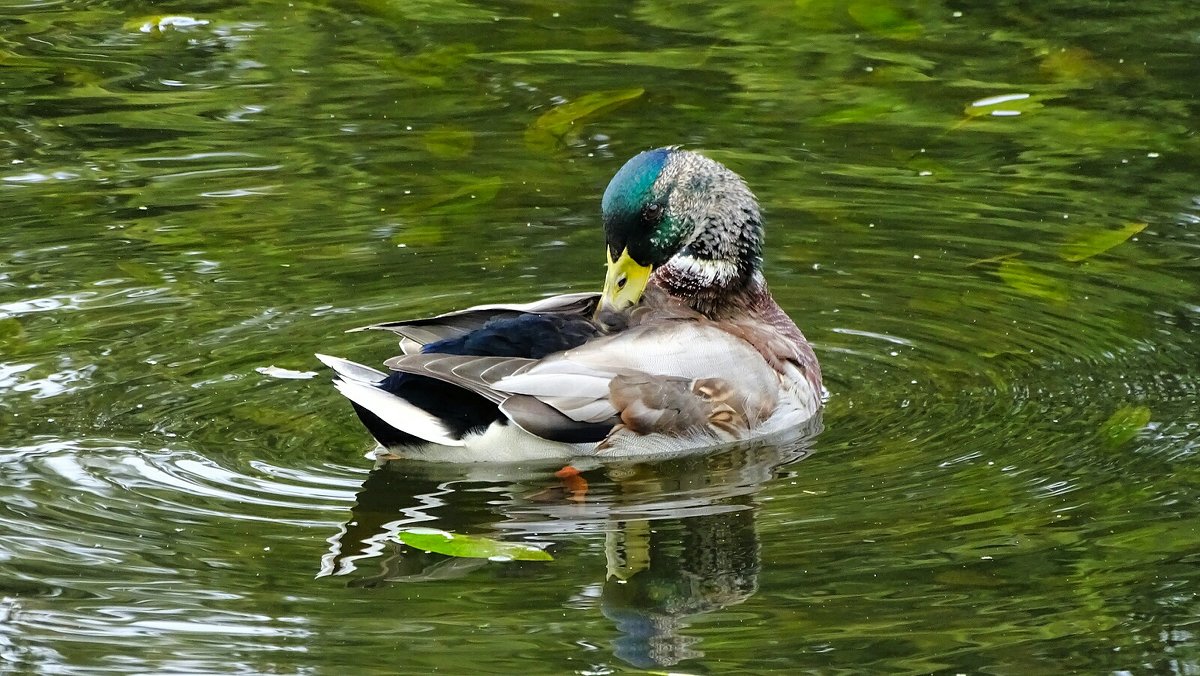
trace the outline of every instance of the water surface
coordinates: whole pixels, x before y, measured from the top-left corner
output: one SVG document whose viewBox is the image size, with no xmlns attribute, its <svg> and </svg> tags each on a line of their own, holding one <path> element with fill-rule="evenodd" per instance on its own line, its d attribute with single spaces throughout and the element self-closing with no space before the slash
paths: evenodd
<svg viewBox="0 0 1200 676">
<path fill-rule="evenodd" d="M 1191 3 L 994 3 L 985 9 L 934 1 L 553 4 L 460 2 L 30 2 L 0 9 L 0 462 L 0 659 L 15 672 L 549 673 L 688 672 L 1200 673 L 1200 338 L 1200 206 L 1195 65 L 1200 52 L 1200 11 Z M 610 175 L 636 151 L 673 142 L 708 153 L 742 174 L 761 199 L 768 220 L 767 274 L 776 297 L 814 342 L 831 396 L 818 434 L 796 446 L 749 445 L 685 460 L 592 468 L 583 501 L 547 467 L 455 467 L 399 462 L 374 470 L 368 439 L 321 372 L 317 350 L 377 364 L 395 351 L 389 340 L 345 328 L 472 305 L 598 287 L 604 271 L 598 200 Z M 400 545 L 396 532 L 417 526 L 544 547 L 551 563 L 452 558 Z"/>
</svg>

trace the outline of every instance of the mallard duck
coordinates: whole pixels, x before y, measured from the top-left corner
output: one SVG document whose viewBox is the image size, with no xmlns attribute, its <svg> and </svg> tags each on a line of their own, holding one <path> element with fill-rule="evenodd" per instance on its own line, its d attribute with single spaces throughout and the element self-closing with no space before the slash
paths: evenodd
<svg viewBox="0 0 1200 676">
<path fill-rule="evenodd" d="M 316 355 L 336 373 L 334 381 L 380 446 L 397 455 L 448 461 L 472 461 L 646 455 L 678 452 L 786 432 L 813 417 L 822 407 L 822 381 L 817 359 L 801 332 L 771 296 L 762 272 L 763 225 L 756 198 L 737 174 L 707 157 L 671 146 L 638 153 L 616 173 L 601 199 L 608 265 L 603 292 L 559 295 L 523 304 L 479 306 L 430 318 L 378 324 L 363 328 L 398 333 L 403 354 L 386 361 L 390 374 L 336 357 Z"/>
</svg>

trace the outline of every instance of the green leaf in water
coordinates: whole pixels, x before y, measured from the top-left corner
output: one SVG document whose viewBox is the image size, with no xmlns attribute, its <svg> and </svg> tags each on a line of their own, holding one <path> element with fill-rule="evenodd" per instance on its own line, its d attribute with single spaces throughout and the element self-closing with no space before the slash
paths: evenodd
<svg viewBox="0 0 1200 676">
<path fill-rule="evenodd" d="M 526 145 L 532 149 L 542 151 L 553 150 L 568 137 L 576 124 L 588 118 L 592 118 L 615 109 L 641 97 L 645 90 L 641 88 L 628 89 L 590 93 L 570 102 L 554 107 L 533 121 L 526 131 L 525 136 Z"/>
<path fill-rule="evenodd" d="M 1125 406 L 1113 413 L 1100 427 L 1099 434 L 1110 446 L 1115 447 L 1121 446 L 1135 437 L 1151 421 L 1151 412 L 1149 408 L 1144 406 Z"/>
<path fill-rule="evenodd" d="M 1060 253 L 1061 257 L 1068 261 L 1075 262 L 1082 261 L 1108 251 L 1126 241 L 1146 228 L 1146 223 L 1129 223 L 1117 230 L 1093 230 L 1071 239 L 1063 244 Z"/>
<path fill-rule="evenodd" d="M 1001 261 L 996 273 L 1007 286 L 1022 294 L 1056 302 L 1063 302 L 1067 300 L 1069 295 L 1065 285 L 1057 279 L 1036 270 L 1028 264 L 1016 259 L 1007 259 Z"/>
<path fill-rule="evenodd" d="M 68 82 L 78 88 L 86 88 L 101 87 L 105 82 L 105 78 L 97 72 L 88 68 L 76 66 L 64 67 L 61 75 L 64 81 Z"/>
<path fill-rule="evenodd" d="M 423 139 L 426 150 L 436 157 L 447 159 L 460 159 L 470 155 L 474 147 L 475 139 L 474 134 L 468 130 L 449 127 L 439 127 L 426 132 Z"/>
<path fill-rule="evenodd" d="M 421 528 L 410 528 L 399 532 L 396 537 L 402 543 L 419 550 L 461 558 L 483 558 L 495 561 L 553 561 L 553 556 L 537 547 L 523 543 L 505 542 L 480 536 L 456 534 L 435 529 Z"/>
</svg>

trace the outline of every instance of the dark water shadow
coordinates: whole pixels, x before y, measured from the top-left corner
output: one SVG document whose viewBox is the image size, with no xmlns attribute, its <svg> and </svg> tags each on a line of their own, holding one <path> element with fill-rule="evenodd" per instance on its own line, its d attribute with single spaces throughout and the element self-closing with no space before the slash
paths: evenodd
<svg viewBox="0 0 1200 676">
<path fill-rule="evenodd" d="M 598 585 L 600 609 L 621 634 L 611 645 L 614 655 L 630 665 L 643 668 L 669 666 L 702 656 L 698 638 L 684 633 L 693 618 L 744 602 L 757 592 L 761 563 L 756 522 L 759 490 L 784 467 L 805 458 L 822 425 L 819 416 L 783 443 L 777 440 L 726 447 L 709 453 L 648 462 L 599 462 L 576 477 L 560 480 L 553 473 L 559 466 L 466 466 L 395 461 L 381 462 L 363 484 L 351 513 L 331 542 L 318 575 L 348 576 L 348 587 L 365 587 L 461 578 L 492 563 L 485 559 L 457 558 L 415 549 L 395 541 L 397 531 L 416 526 L 542 545 L 559 559 L 551 564 L 514 562 L 506 564 L 519 577 L 521 565 L 536 569 L 566 561 L 580 542 L 579 534 L 603 534 L 605 565 L 603 584 Z"/>
</svg>

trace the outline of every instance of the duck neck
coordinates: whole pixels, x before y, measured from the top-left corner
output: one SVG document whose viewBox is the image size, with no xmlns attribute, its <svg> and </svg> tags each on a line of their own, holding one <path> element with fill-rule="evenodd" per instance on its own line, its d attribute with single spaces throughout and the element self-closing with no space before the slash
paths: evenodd
<svg viewBox="0 0 1200 676">
<path fill-rule="evenodd" d="M 762 228 L 757 209 L 752 206 L 736 211 L 737 218 L 720 219 L 721 211 L 710 217 L 705 227 L 683 249 L 655 271 L 652 279 L 672 295 L 684 301 L 693 309 L 711 318 L 726 316 L 738 310 L 754 306 L 767 291 L 761 269 Z"/>
</svg>

